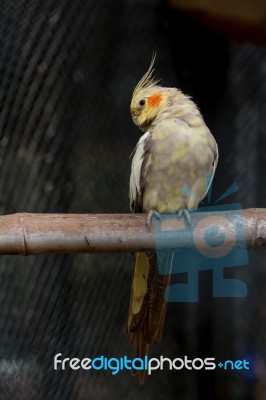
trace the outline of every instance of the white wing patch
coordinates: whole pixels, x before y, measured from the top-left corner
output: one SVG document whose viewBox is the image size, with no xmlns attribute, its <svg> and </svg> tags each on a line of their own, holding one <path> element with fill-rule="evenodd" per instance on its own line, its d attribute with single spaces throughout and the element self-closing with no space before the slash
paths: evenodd
<svg viewBox="0 0 266 400">
<path fill-rule="evenodd" d="M 132 162 L 131 168 L 130 183 L 130 205 L 136 200 L 137 194 L 140 194 L 140 177 L 144 154 L 144 149 L 145 143 L 149 136 L 150 136 L 150 132 L 148 131 L 143 135 L 142 135 L 136 146 L 135 150 L 134 151 L 134 156 Z"/>
</svg>

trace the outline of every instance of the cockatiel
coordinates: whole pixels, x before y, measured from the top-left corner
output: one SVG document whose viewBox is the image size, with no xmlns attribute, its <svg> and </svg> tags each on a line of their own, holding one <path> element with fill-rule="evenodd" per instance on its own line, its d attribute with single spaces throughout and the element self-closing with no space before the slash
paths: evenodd
<svg viewBox="0 0 266 400">
<path fill-rule="evenodd" d="M 133 212 L 147 212 L 149 221 L 153 214 L 181 212 L 185 216 L 188 210 L 197 208 L 199 202 L 206 194 L 213 178 L 218 159 L 218 150 L 216 142 L 206 125 L 195 103 L 178 89 L 159 86 L 157 81 L 153 78 L 155 56 L 153 57 L 151 65 L 134 90 L 130 107 L 134 123 L 144 132 L 137 144 L 132 162 L 130 181 L 130 205 Z M 135 346 L 135 357 L 143 358 L 147 354 L 150 344 L 161 339 L 166 308 L 164 297 L 164 292 L 169 283 L 170 275 L 159 275 L 155 251 L 136 253 L 127 327 L 127 332 L 131 334 L 130 343 Z M 139 375 L 140 383 L 144 381 L 145 371 L 136 371 Z"/>
</svg>

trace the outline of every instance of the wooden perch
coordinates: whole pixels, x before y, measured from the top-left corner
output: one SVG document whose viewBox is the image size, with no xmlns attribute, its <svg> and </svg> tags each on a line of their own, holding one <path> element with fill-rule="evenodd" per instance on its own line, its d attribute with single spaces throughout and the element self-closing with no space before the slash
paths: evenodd
<svg viewBox="0 0 266 400">
<path fill-rule="evenodd" d="M 146 214 L 97 214 L 93 215 L 85 214 L 41 214 L 19 213 L 15 214 L 0 216 L 0 255 L 23 255 L 67 253 L 114 252 L 130 252 L 155 248 L 155 243 L 153 229 L 147 230 Z M 240 212 L 235 210 L 210 214 L 198 212 L 192 214 L 192 227 L 184 232 L 184 219 L 170 219 L 159 221 L 162 230 L 167 232 L 168 240 L 161 245 L 165 248 L 190 248 L 192 243 L 191 232 L 200 244 L 204 237 L 205 230 L 214 226 L 219 227 L 219 233 L 225 233 L 224 246 L 245 246 L 250 249 L 266 249 L 266 209 L 247 209 Z M 241 229 L 246 240 L 244 244 L 235 242 L 235 226 Z M 178 237 L 175 232 L 179 232 Z"/>
</svg>

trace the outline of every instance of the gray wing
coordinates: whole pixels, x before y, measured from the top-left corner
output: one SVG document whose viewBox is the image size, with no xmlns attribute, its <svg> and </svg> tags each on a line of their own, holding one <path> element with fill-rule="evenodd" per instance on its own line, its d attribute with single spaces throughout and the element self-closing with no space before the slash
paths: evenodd
<svg viewBox="0 0 266 400">
<path fill-rule="evenodd" d="M 130 207 L 131 211 L 137 213 L 142 211 L 143 200 L 143 196 L 145 185 L 145 180 L 150 159 L 150 155 L 149 146 L 151 134 L 148 130 L 140 139 L 136 147 L 133 158 L 131 168 L 129 198 L 130 196 Z"/>
<path fill-rule="evenodd" d="M 211 143 L 211 147 L 213 151 L 213 157 L 212 168 L 212 172 L 209 177 L 207 184 L 206 192 L 204 196 L 205 198 L 205 196 L 208 192 L 212 183 L 216 169 L 218 162 L 219 155 L 217 143 L 216 142 L 212 135 L 211 136 L 212 140 Z"/>
</svg>

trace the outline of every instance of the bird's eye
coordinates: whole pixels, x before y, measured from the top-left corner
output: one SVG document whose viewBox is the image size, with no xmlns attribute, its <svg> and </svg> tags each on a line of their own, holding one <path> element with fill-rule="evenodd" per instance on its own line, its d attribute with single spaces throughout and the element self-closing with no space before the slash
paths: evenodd
<svg viewBox="0 0 266 400">
<path fill-rule="evenodd" d="M 145 104 L 145 99 L 141 99 L 139 102 L 140 107 L 141 106 L 144 106 Z"/>
</svg>

